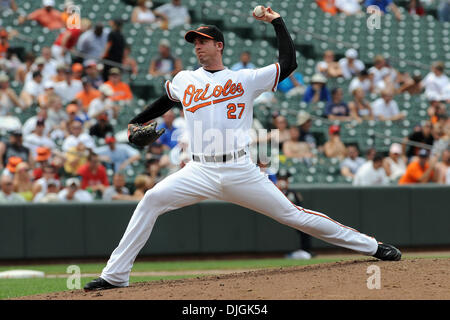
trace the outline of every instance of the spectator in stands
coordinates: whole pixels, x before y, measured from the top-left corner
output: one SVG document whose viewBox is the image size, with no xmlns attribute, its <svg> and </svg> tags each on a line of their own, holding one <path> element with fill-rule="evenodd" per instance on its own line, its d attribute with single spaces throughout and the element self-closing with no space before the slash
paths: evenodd
<svg viewBox="0 0 450 320">
<path fill-rule="evenodd" d="M 409 136 L 404 138 L 403 142 L 404 150 L 406 150 L 406 146 L 408 142 L 415 142 L 429 145 L 430 147 L 434 144 L 433 127 L 432 122 L 428 121 L 422 126 L 419 125 L 415 127 L 413 132 Z M 413 156 L 417 156 L 421 148 L 414 146 L 410 146 L 408 150 L 406 151 L 406 155 L 411 162 Z"/>
<path fill-rule="evenodd" d="M 8 43 L 9 36 L 8 32 L 4 29 L 0 29 L 0 58 L 2 58 L 6 57 L 6 54 L 10 46 L 9 45 L 9 41 Z"/>
<path fill-rule="evenodd" d="M 105 140 L 106 145 L 99 147 L 95 149 L 95 153 L 99 155 L 100 159 L 103 163 L 107 163 L 107 168 L 112 168 L 114 172 L 118 172 L 129 169 L 131 164 L 139 161 L 141 157 L 139 151 L 131 147 L 130 145 L 121 143 L 117 143 L 114 136 L 108 136 Z"/>
<path fill-rule="evenodd" d="M 353 179 L 355 175 L 358 170 L 365 162 L 364 158 L 360 157 L 359 156 L 359 151 L 357 145 L 351 144 L 347 146 L 347 157 L 341 162 L 340 166 L 341 174 L 345 177 L 347 177 Z"/>
<path fill-rule="evenodd" d="M 66 70 L 68 67 L 64 64 L 58 64 L 56 70 L 56 74 L 50 78 L 53 83 L 56 83 L 64 81 L 66 78 Z"/>
<path fill-rule="evenodd" d="M 356 0 L 335 0 L 335 5 L 338 11 L 343 13 L 347 16 L 356 15 L 362 12 L 360 2 L 362 1 Z"/>
<path fill-rule="evenodd" d="M 72 63 L 71 54 L 74 50 L 77 42 L 79 38 L 82 33 L 90 28 L 90 21 L 87 19 L 81 19 L 81 26 L 79 29 L 78 27 L 68 28 L 59 34 L 52 46 L 52 56 L 56 59 L 58 63 L 65 63 L 69 65 Z"/>
<path fill-rule="evenodd" d="M 369 74 L 367 70 L 368 69 L 364 69 L 360 72 L 359 72 L 357 76 L 352 79 L 349 85 L 349 92 L 353 94 L 353 91 L 358 88 L 362 89 L 366 95 L 372 93 L 374 90 L 373 75 Z"/>
<path fill-rule="evenodd" d="M 95 61 L 91 59 L 92 60 L 87 60 L 84 62 L 85 72 L 85 78 L 90 82 L 93 87 L 93 88 L 98 89 L 103 83 L 104 82 L 98 71 L 96 62 Z"/>
<path fill-rule="evenodd" d="M 436 164 L 437 183 L 442 184 L 450 185 L 450 149 L 447 149 L 443 151 L 441 161 Z"/>
<path fill-rule="evenodd" d="M 42 73 L 44 79 L 47 80 L 51 79 L 58 72 L 56 72 L 58 64 L 56 60 L 52 58 L 52 55 L 51 48 L 46 46 L 41 49 L 41 56 L 43 59 L 44 63 L 44 67 L 41 73 Z"/>
<path fill-rule="evenodd" d="M 103 59 L 109 60 L 116 63 L 121 64 L 123 60 L 124 53 L 126 42 L 121 30 L 123 24 L 121 20 L 115 19 L 117 20 L 110 21 L 111 31 L 109 32 L 105 49 L 101 57 Z M 103 77 L 104 81 L 107 81 L 109 75 L 109 71 L 113 66 L 105 62 L 103 70 Z"/>
<path fill-rule="evenodd" d="M 406 93 L 404 92 L 411 94 L 409 95 L 413 95 L 420 94 L 422 91 L 421 85 L 422 77 L 419 70 L 418 72 L 414 72 L 413 76 L 411 78 L 410 76 L 406 77 L 404 81 L 396 91 L 397 94 Z"/>
<path fill-rule="evenodd" d="M 335 0 L 316 0 L 316 2 L 320 9 L 326 13 L 328 13 L 332 15 L 334 15 L 339 12 L 338 11 L 337 7 L 335 5 Z"/>
<path fill-rule="evenodd" d="M 311 79 L 311 83 L 306 89 L 303 99 L 304 102 L 311 103 L 315 103 L 320 101 L 327 102 L 331 102 L 331 96 L 327 87 L 326 86 L 327 79 L 321 74 L 314 74 Z"/>
<path fill-rule="evenodd" d="M 143 198 L 147 190 L 151 189 L 154 185 L 155 184 L 151 177 L 146 175 L 137 175 L 134 182 L 135 188 L 133 195 L 117 194 L 114 197 L 115 200 L 121 200 L 138 201 Z"/>
<path fill-rule="evenodd" d="M 50 163 L 52 155 L 51 149 L 46 147 L 39 147 L 36 149 L 35 164 L 33 171 L 33 176 L 34 180 L 36 180 L 40 179 L 43 175 L 45 171 L 44 171 L 47 166 L 50 166 Z M 52 177 L 56 177 L 55 173 Z M 53 167 L 51 167 L 52 171 L 53 173 Z M 34 191 L 32 193 L 36 194 Z"/>
<path fill-rule="evenodd" d="M 100 138 L 104 138 L 109 134 L 114 134 L 114 130 L 112 126 L 108 120 L 109 120 L 108 115 L 105 111 L 96 117 L 96 123 L 90 127 L 89 132 L 90 135 L 93 136 Z"/>
<path fill-rule="evenodd" d="M 430 158 L 428 149 L 420 149 L 417 160 L 413 161 L 408 165 L 405 173 L 400 179 L 398 183 L 401 185 L 406 184 L 425 183 L 436 182 L 435 166 L 436 166 L 438 159 L 437 155 Z"/>
<path fill-rule="evenodd" d="M 76 95 L 83 90 L 83 86 L 80 80 L 72 79 L 72 68 L 65 68 L 65 80 L 55 84 L 55 92 L 62 100 L 64 104 L 70 103 L 76 99 Z"/>
<path fill-rule="evenodd" d="M 407 158 L 403 153 L 402 146 L 397 143 L 393 143 L 390 147 L 389 153 L 388 157 L 384 158 L 383 162 L 383 166 L 387 175 L 392 182 L 397 182 L 400 177 L 404 174 L 406 170 Z"/>
<path fill-rule="evenodd" d="M 282 149 L 284 155 L 288 158 L 293 158 L 300 159 L 311 158 L 314 156 L 311 151 L 309 145 L 305 142 L 299 142 L 300 135 L 299 128 L 295 126 L 289 128 L 290 135 L 290 139 L 284 142 Z"/>
<path fill-rule="evenodd" d="M 372 77 L 373 84 L 375 87 L 379 87 L 378 83 L 383 80 L 384 75 L 388 72 L 385 68 L 386 66 L 386 61 L 384 57 L 381 55 L 376 55 L 374 58 L 373 62 L 373 66 L 368 70 L 369 73 Z"/>
<path fill-rule="evenodd" d="M 381 93 L 381 97 L 373 102 L 373 112 L 374 116 L 377 120 L 384 121 L 390 120 L 393 121 L 400 120 L 404 118 L 405 114 L 399 111 L 398 105 L 393 99 L 393 90 L 389 89 L 384 89 Z"/>
<path fill-rule="evenodd" d="M 316 72 L 322 74 L 326 77 L 337 78 L 335 77 L 340 77 L 344 74 L 342 74 L 342 70 L 339 63 L 335 60 L 334 52 L 331 50 L 326 50 L 324 53 L 323 59 L 324 60 L 319 62 L 316 66 Z"/>
<path fill-rule="evenodd" d="M 299 140 L 301 142 L 305 142 L 310 146 L 311 150 L 312 150 L 316 149 L 318 144 L 315 137 L 310 131 L 310 130 L 312 126 L 312 120 L 310 114 L 304 111 L 300 111 L 297 116 L 297 125 L 299 129 L 299 135 L 300 133 Z"/>
<path fill-rule="evenodd" d="M 358 121 L 367 120 L 373 120 L 374 118 L 372 108 L 369 102 L 365 99 L 365 95 L 364 90 L 360 87 L 358 87 L 353 90 L 352 94 L 354 99 L 348 104 L 350 112 L 350 117 Z"/>
<path fill-rule="evenodd" d="M 293 190 L 289 187 L 289 178 L 290 176 L 288 172 L 281 172 L 278 176 L 275 184 L 286 197 L 296 206 L 302 206 L 303 197 L 300 192 Z M 311 259 L 313 255 L 311 251 L 311 236 L 298 230 L 298 232 L 300 239 L 300 249 L 294 251 L 286 255 L 286 258 L 291 259 L 303 260 L 307 260 Z"/>
<path fill-rule="evenodd" d="M 24 142 L 24 146 L 28 148 L 31 152 L 33 157 L 36 157 L 37 153 L 37 149 L 40 147 L 46 147 L 51 150 L 57 147 L 53 140 L 48 137 L 45 133 L 45 118 L 41 118 L 37 119 L 35 128 L 32 133 L 25 136 Z"/>
<path fill-rule="evenodd" d="M 9 131 L 9 142 L 4 142 L 0 141 L 0 169 L 4 168 L 4 167 L 8 162 L 11 157 L 18 157 L 22 159 L 22 161 L 28 162 L 33 167 L 33 159 L 30 150 L 23 145 L 22 132 L 19 130 Z"/>
<path fill-rule="evenodd" d="M 86 147 L 83 142 L 80 141 L 76 146 L 69 147 L 67 151 L 66 151 L 64 155 L 65 159 L 64 164 L 64 174 L 72 176 L 76 176 L 79 168 L 87 162 L 89 154 L 89 150 Z"/>
<path fill-rule="evenodd" d="M 288 77 L 278 84 L 277 90 L 281 92 L 286 94 L 286 97 L 291 97 L 304 94 L 306 88 L 304 83 L 302 74 L 294 71 Z"/>
<path fill-rule="evenodd" d="M 168 19 L 166 15 L 162 13 L 155 11 L 151 9 L 152 5 L 152 2 L 147 0 L 138 0 L 136 7 L 132 10 L 131 21 L 133 23 L 148 24 L 154 27 L 160 27 L 167 30 L 168 24 Z"/>
<path fill-rule="evenodd" d="M 35 60 L 35 56 L 32 52 L 28 52 L 27 54 L 26 52 L 24 59 L 24 63 L 17 68 L 15 75 L 15 80 L 23 84 L 25 81 L 26 76 L 31 70 Z"/>
<path fill-rule="evenodd" d="M 345 52 L 345 57 L 339 60 L 339 64 L 341 68 L 342 72 L 342 76 L 346 79 L 350 79 L 358 75 L 361 71 L 365 69 L 365 65 L 364 64 L 361 60 L 357 59 L 358 57 L 358 53 L 355 49 L 351 48 Z"/>
<path fill-rule="evenodd" d="M 408 10 L 409 14 L 414 15 L 423 16 L 425 15 L 425 11 L 422 5 L 420 0 L 410 0 L 408 6 Z"/>
<path fill-rule="evenodd" d="M 0 2 L 0 11 L 8 11 L 6 10 L 10 9 L 14 12 L 18 11 L 17 10 L 17 6 L 15 2 L 15 0 L 4 0 Z"/>
<path fill-rule="evenodd" d="M 16 94 L 14 90 L 9 87 L 9 78 L 5 73 L 0 73 L 0 116 L 10 115 L 12 109 L 17 106 L 23 110 L 25 106 Z"/>
<path fill-rule="evenodd" d="M 60 97 L 56 95 L 54 95 L 49 98 L 47 105 L 47 115 L 46 124 L 50 129 L 51 133 L 58 131 L 65 130 L 65 125 L 68 118 L 67 114 L 63 109 L 62 101 Z"/>
<path fill-rule="evenodd" d="M 58 189 L 59 187 L 59 180 L 57 176 L 55 168 L 51 164 L 47 162 L 47 163 L 43 164 L 40 169 L 39 167 L 40 173 L 34 174 L 36 180 L 34 181 L 32 189 L 34 196 L 33 202 L 36 202 L 46 194 L 49 183 L 54 180 L 58 182 Z"/>
<path fill-rule="evenodd" d="M 383 185 L 389 185 L 389 180 L 383 167 L 383 156 L 377 152 L 372 160 L 370 160 L 363 164 L 357 171 L 354 177 L 353 182 L 353 186 L 360 186 Z"/>
<path fill-rule="evenodd" d="M 441 120 L 442 119 L 446 119 L 447 117 L 447 113 L 446 106 L 444 102 L 433 98 L 433 99 L 430 100 L 430 105 L 428 109 L 427 108 L 427 113 L 430 118 L 431 123 L 434 124 Z"/>
<path fill-rule="evenodd" d="M 182 63 L 180 59 L 172 55 L 169 41 L 167 39 L 163 39 L 159 42 L 159 46 L 158 48 L 159 52 L 159 56 L 151 61 L 148 73 L 155 77 L 159 76 L 170 77 L 174 77 L 178 72 L 182 70 Z"/>
<path fill-rule="evenodd" d="M 0 194 L 0 203 L 6 204 L 21 203 L 25 203 L 26 201 L 22 196 L 18 194 L 13 191 L 14 188 L 13 183 L 13 177 L 8 175 L 2 175 L 0 178 L 0 183 L 1 187 Z"/>
<path fill-rule="evenodd" d="M 174 134 L 174 132 L 178 129 L 173 126 L 173 122 L 175 118 L 175 114 L 174 114 L 173 110 L 168 110 L 162 117 L 163 121 L 159 126 L 158 124 L 157 130 L 159 130 L 164 127 L 165 131 L 160 137 L 157 141 L 162 144 L 165 150 L 169 150 L 176 146 L 178 142 L 177 138 Z"/>
<path fill-rule="evenodd" d="M 145 170 L 143 174 L 150 176 L 155 183 L 158 183 L 161 179 L 162 181 L 163 177 L 161 173 L 161 168 L 159 164 L 160 157 L 156 156 L 147 160 L 145 164 Z"/>
<path fill-rule="evenodd" d="M 122 63 L 124 66 L 124 67 L 128 69 L 131 74 L 136 76 L 139 72 L 138 65 L 135 59 L 130 56 L 131 50 L 131 46 L 127 44 L 125 47 L 123 60 Z"/>
<path fill-rule="evenodd" d="M 72 78 L 76 80 L 80 80 L 81 81 L 83 73 L 84 73 L 84 69 L 82 64 L 78 62 L 74 63 L 73 63 L 71 68 L 72 70 Z"/>
<path fill-rule="evenodd" d="M 88 115 L 90 119 L 96 119 L 100 114 L 106 113 L 109 119 L 114 119 L 118 116 L 119 108 L 116 104 L 112 99 L 114 94 L 113 90 L 109 84 L 105 83 L 99 87 L 100 96 L 91 101 L 88 111 Z"/>
<path fill-rule="evenodd" d="M 75 97 L 79 105 L 81 105 L 84 111 L 88 113 L 89 107 L 90 105 L 93 100 L 100 97 L 101 96 L 101 92 L 95 88 L 93 87 L 91 83 L 87 77 L 83 77 L 81 80 L 83 88 L 82 91 L 78 92 Z"/>
<path fill-rule="evenodd" d="M 178 26 L 191 23 L 191 19 L 187 7 L 181 4 L 181 0 L 172 0 L 171 2 L 166 4 L 162 5 L 155 9 L 155 13 L 158 13 L 167 17 L 168 21 L 168 29 L 172 29 Z"/>
<path fill-rule="evenodd" d="M 32 179 L 29 165 L 25 162 L 20 162 L 16 167 L 13 180 L 14 192 L 22 196 L 27 202 L 31 202 L 34 196 L 32 190 Z"/>
<path fill-rule="evenodd" d="M 431 72 L 421 81 L 421 87 L 425 89 L 425 95 L 429 100 L 434 99 L 441 100 L 443 96 L 450 94 L 447 92 L 444 90 L 448 90 L 448 86 L 450 82 L 448 77 L 444 74 L 445 67 L 444 63 L 440 61 L 432 63 Z"/>
<path fill-rule="evenodd" d="M 240 61 L 234 64 L 231 68 L 231 70 L 236 71 L 243 69 L 256 69 L 256 67 L 251 61 L 251 55 L 249 51 L 243 51 L 240 55 Z"/>
<path fill-rule="evenodd" d="M 40 108 L 47 108 L 47 105 L 49 100 L 51 96 L 56 95 L 54 91 L 54 85 L 53 81 L 49 80 L 45 81 L 47 82 L 44 82 L 44 92 L 39 95 L 37 100 Z"/>
<path fill-rule="evenodd" d="M 109 184 L 108 177 L 106 173 L 106 169 L 100 162 L 99 156 L 95 153 L 91 152 L 88 157 L 88 162 L 83 165 L 77 170 L 77 175 L 81 176 L 81 188 L 84 190 L 88 189 L 93 192 L 95 192 L 100 196 Z"/>
<path fill-rule="evenodd" d="M 78 51 L 84 55 L 85 55 L 87 60 L 92 60 L 95 62 L 101 59 L 108 41 L 108 37 L 110 30 L 109 28 L 105 28 L 102 22 L 96 22 L 94 29 L 90 29 L 81 34 L 76 46 Z"/>
<path fill-rule="evenodd" d="M 73 120 L 70 124 L 69 130 L 70 134 L 64 141 L 62 147 L 62 151 L 66 152 L 72 147 L 77 146 L 81 142 L 88 148 L 93 150 L 95 147 L 95 142 L 89 134 L 83 132 L 83 126 L 82 122 L 78 120 Z"/>
<path fill-rule="evenodd" d="M 324 112 L 324 115 L 330 120 L 348 121 L 352 119 L 348 105 L 343 100 L 343 92 L 341 88 L 334 88 L 331 93 L 332 97 L 332 101 L 326 104 Z"/>
<path fill-rule="evenodd" d="M 275 113 L 272 117 L 272 129 L 276 129 L 278 131 L 275 131 L 276 135 L 277 136 L 273 136 L 274 133 L 271 131 L 267 136 L 268 139 L 274 139 L 278 141 L 280 151 L 281 150 L 283 150 L 283 143 L 291 139 L 291 135 L 287 119 L 283 116 L 278 114 L 279 113 Z"/>
<path fill-rule="evenodd" d="M 107 201 L 115 200 L 119 200 L 121 194 L 122 195 L 130 195 L 130 193 L 128 189 L 125 185 L 126 182 L 124 173 L 116 172 L 113 177 L 113 181 L 111 186 L 107 187 L 103 193 L 102 200 Z"/>
<path fill-rule="evenodd" d="M 440 2 L 437 11 L 438 11 L 438 15 L 439 21 L 444 22 L 450 22 L 450 0 L 443 0 L 441 1 Z"/>
<path fill-rule="evenodd" d="M 54 8 L 55 4 L 55 0 L 43 0 L 42 2 L 43 8 L 38 9 L 29 14 L 25 17 L 20 15 L 18 19 L 19 24 L 23 24 L 26 20 L 34 20 L 38 22 L 42 27 L 45 27 L 51 30 L 59 29 L 64 27 L 64 22 L 62 21 L 61 12 Z"/>
<path fill-rule="evenodd" d="M 45 78 L 43 73 L 46 67 L 46 59 L 41 56 L 39 56 L 34 62 L 32 66 L 30 71 L 25 75 L 25 81 L 24 83 L 25 85 L 33 79 L 33 73 L 35 72 L 39 72 L 42 76 L 43 83 L 45 83 L 48 79 L 46 76 Z"/>
<path fill-rule="evenodd" d="M 392 0 L 365 0 L 364 6 L 365 5 L 366 7 L 373 6 L 377 6 L 382 14 L 385 14 L 389 12 L 388 10 L 392 11 L 397 20 L 402 20 L 403 18 L 399 9 Z"/>
<path fill-rule="evenodd" d="M 60 200 L 58 196 L 58 194 L 60 190 L 60 184 L 59 180 L 54 179 L 50 179 L 47 183 L 47 187 L 45 192 L 41 192 L 35 195 L 33 199 L 34 204 L 35 203 L 50 203 L 59 202 Z"/>
<path fill-rule="evenodd" d="M 337 158 L 341 160 L 343 160 L 347 154 L 347 150 L 345 146 L 340 137 L 340 126 L 336 125 L 331 125 L 329 128 L 329 139 L 324 145 L 324 153 L 326 157 L 331 158 Z"/>
<path fill-rule="evenodd" d="M 119 68 L 111 68 L 110 71 L 108 80 L 104 84 L 110 86 L 113 91 L 113 95 L 109 97 L 113 101 L 131 102 L 133 95 L 130 88 L 128 84 L 122 81 L 121 80 L 121 72 Z"/>
<path fill-rule="evenodd" d="M 35 71 L 32 76 L 32 80 L 27 82 L 23 88 L 23 89 L 20 95 L 20 99 L 21 99 L 25 107 L 26 108 L 30 107 L 32 104 L 37 103 L 37 100 L 38 96 L 44 92 L 44 84 L 42 80 L 42 76 L 40 72 L 39 71 Z"/>
<path fill-rule="evenodd" d="M 13 177 L 16 170 L 17 165 L 23 161 L 20 157 L 14 156 L 13 156 L 9 158 L 7 163 L 5 167 L 1 173 L 3 175 L 7 175 L 11 177 Z"/>
<path fill-rule="evenodd" d="M 58 194 L 59 201 L 60 200 L 65 202 L 69 201 L 74 202 L 92 202 L 93 198 L 92 194 L 85 190 L 80 189 L 80 182 L 78 178 L 70 178 L 66 180 L 66 188 L 62 189 Z"/>
</svg>

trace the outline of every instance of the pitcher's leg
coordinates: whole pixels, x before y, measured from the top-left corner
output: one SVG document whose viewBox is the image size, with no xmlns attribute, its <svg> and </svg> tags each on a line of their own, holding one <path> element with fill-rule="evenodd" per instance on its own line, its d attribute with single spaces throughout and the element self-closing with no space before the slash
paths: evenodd
<svg viewBox="0 0 450 320">
<path fill-rule="evenodd" d="M 202 200 L 216 196 L 218 188 L 201 171 L 196 164 L 188 164 L 181 170 L 167 177 L 147 192 L 136 208 L 124 234 L 118 246 L 113 252 L 106 266 L 102 271 L 101 278 L 116 286 L 127 286 L 131 270 L 136 257 L 148 239 L 158 216 L 166 212 L 196 203 Z"/>
<path fill-rule="evenodd" d="M 309 234 L 315 237 L 335 245 L 354 250 L 364 254 L 371 255 L 375 254 L 378 246 L 377 241 L 373 238 L 361 233 L 354 229 L 343 225 L 339 223 L 322 213 L 298 207 L 291 203 L 277 187 L 261 173 L 259 172 L 259 168 L 253 168 L 246 174 L 247 180 L 240 183 L 235 182 L 224 188 L 223 199 L 264 214 L 282 223 Z"/>
</svg>

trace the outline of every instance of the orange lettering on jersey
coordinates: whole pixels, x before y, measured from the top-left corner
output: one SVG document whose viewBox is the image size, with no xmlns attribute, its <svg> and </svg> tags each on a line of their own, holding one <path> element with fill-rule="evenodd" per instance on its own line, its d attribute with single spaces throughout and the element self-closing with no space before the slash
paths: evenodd
<svg viewBox="0 0 450 320">
<path fill-rule="evenodd" d="M 243 87 L 241 83 L 236 84 L 231 81 L 233 80 L 228 80 L 223 87 L 220 85 L 215 86 L 210 95 L 206 95 L 211 84 L 207 84 L 203 90 L 202 88 L 198 89 L 193 85 L 188 85 L 184 93 L 183 101 L 183 105 L 186 107 L 190 106 L 193 99 L 195 103 L 196 102 L 209 100 L 211 97 L 218 98 L 211 101 L 204 102 L 191 107 L 185 110 L 193 113 L 197 110 L 208 105 L 215 104 L 242 96 L 245 92 Z"/>
<path fill-rule="evenodd" d="M 195 91 L 195 86 L 193 85 L 189 85 L 186 89 L 184 94 L 183 101 L 183 105 L 185 106 L 189 106 L 191 104 L 193 97 L 193 95 Z M 189 99 L 188 101 L 186 100 L 187 98 Z"/>
</svg>

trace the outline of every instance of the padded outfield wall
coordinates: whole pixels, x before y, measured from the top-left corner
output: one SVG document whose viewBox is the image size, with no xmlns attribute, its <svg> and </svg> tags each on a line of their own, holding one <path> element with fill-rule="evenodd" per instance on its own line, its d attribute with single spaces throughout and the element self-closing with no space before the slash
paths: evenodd
<svg viewBox="0 0 450 320">
<path fill-rule="evenodd" d="M 298 186 L 304 199 L 303 207 L 328 214 L 331 218 L 380 240 L 403 247 L 450 246 L 450 187 L 432 185 L 397 187 L 375 187 L 357 188 L 349 186 L 314 186 Z M 108 203 L 98 202 L 89 204 L 44 204 L 0 205 L 0 259 L 14 259 L 108 257 L 119 241 L 136 206 L 136 202 L 118 202 Z M 298 248 L 300 239 L 296 231 L 265 216 L 232 204 L 216 201 L 205 201 L 198 204 L 164 214 L 157 221 L 150 239 L 141 252 L 141 256 L 149 255 L 233 253 L 270 252 L 287 252 Z M 324 248 L 332 246 L 314 238 L 313 248 Z"/>
</svg>

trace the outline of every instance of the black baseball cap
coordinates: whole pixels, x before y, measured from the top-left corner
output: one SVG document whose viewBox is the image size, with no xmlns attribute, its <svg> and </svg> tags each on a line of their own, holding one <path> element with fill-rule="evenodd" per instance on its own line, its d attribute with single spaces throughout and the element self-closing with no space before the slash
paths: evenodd
<svg viewBox="0 0 450 320">
<path fill-rule="evenodd" d="M 218 42 L 222 42 L 225 47 L 225 43 L 223 34 L 219 28 L 213 25 L 204 25 L 206 26 L 201 26 L 196 29 L 197 30 L 192 30 L 188 31 L 185 35 L 185 40 L 188 42 L 193 43 L 195 37 L 200 36 L 218 41 Z"/>
</svg>

